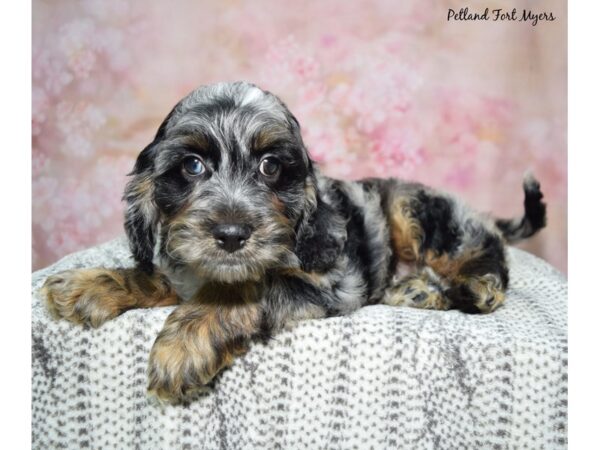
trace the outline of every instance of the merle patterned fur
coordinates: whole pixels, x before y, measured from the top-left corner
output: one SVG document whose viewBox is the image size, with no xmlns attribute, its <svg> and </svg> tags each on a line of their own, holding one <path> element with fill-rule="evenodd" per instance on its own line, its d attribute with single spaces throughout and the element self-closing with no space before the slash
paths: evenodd
<svg viewBox="0 0 600 450">
<path fill-rule="evenodd" d="M 70 271 L 50 278 L 44 287 L 50 309 L 57 317 L 97 325 L 130 308 L 179 303 L 155 342 L 149 362 L 149 389 L 162 398 L 176 401 L 207 384 L 255 339 L 265 338 L 298 320 L 348 314 L 364 305 L 379 303 L 437 309 L 457 309 L 469 313 L 491 312 L 502 304 L 509 280 L 504 245 L 530 236 L 545 225 L 545 209 L 538 183 L 531 177 L 524 179 L 525 215 L 508 221 L 472 211 L 458 199 L 422 185 L 393 179 L 371 179 L 354 182 L 334 180 L 321 174 L 311 160 L 302 139 L 299 122 L 276 96 L 246 82 L 216 84 L 199 88 L 180 101 L 163 122 L 151 144 L 140 153 L 124 195 L 127 206 L 125 227 L 138 269 L 117 269 L 103 273 L 102 291 L 95 282 L 99 273 Z M 164 287 L 165 279 L 172 290 L 151 300 L 137 298 L 152 286 Z"/>
</svg>

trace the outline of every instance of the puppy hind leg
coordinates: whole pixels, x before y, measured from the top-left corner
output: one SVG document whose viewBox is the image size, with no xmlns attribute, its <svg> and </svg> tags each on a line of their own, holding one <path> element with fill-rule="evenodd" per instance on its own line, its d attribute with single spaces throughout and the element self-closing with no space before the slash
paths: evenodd
<svg viewBox="0 0 600 450">
<path fill-rule="evenodd" d="M 505 290 L 502 285 L 502 282 L 499 276 L 490 273 L 482 276 L 475 276 L 464 279 L 462 282 L 456 283 L 444 293 L 452 304 L 451 309 L 458 309 L 463 312 L 472 314 L 487 313 L 492 312 L 505 302 Z"/>
<path fill-rule="evenodd" d="M 491 273 L 478 276 L 462 277 L 447 282 L 442 280 L 428 267 L 415 274 L 393 281 L 390 287 L 386 290 L 381 303 L 393 306 L 407 306 L 425 309 L 445 310 L 456 309 L 466 313 L 476 314 L 492 312 L 504 303 L 505 297 L 505 288 L 501 276 Z"/>
<path fill-rule="evenodd" d="M 503 243 L 499 237 L 489 232 L 478 245 L 471 246 L 467 255 L 463 257 L 456 272 L 448 277 L 449 287 L 445 293 L 452 304 L 452 309 L 458 309 L 467 313 L 488 313 L 497 309 L 505 301 L 505 292 L 508 286 L 509 275 Z"/>
<path fill-rule="evenodd" d="M 453 198 L 416 185 L 397 185 L 395 190 L 389 196 L 388 213 L 393 249 L 398 261 L 412 263 L 421 268 L 418 276 L 392 287 L 388 295 L 390 304 L 410 304 L 415 307 L 414 301 L 406 300 L 406 290 L 401 284 L 421 290 L 424 295 L 417 294 L 416 299 L 432 297 L 427 293 L 436 292 L 434 286 L 441 287 L 425 305 L 432 304 L 439 305 L 441 309 L 458 309 L 467 313 L 486 313 L 494 311 L 503 303 L 508 280 L 508 271 L 505 258 L 504 243 L 494 226 L 485 216 L 475 212 Z"/>
</svg>

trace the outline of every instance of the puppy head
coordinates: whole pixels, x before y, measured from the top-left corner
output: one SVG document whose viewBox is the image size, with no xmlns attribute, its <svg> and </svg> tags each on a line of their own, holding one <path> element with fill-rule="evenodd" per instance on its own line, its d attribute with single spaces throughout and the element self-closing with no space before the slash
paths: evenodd
<svg viewBox="0 0 600 450">
<path fill-rule="evenodd" d="M 310 223 L 321 223 L 315 220 L 319 204 L 314 171 L 301 137 L 298 122 L 278 98 L 248 83 L 223 84 L 199 88 L 187 96 L 174 108 L 161 125 L 153 142 L 142 151 L 137 160 L 124 197 L 128 204 L 125 225 L 134 257 L 143 269 L 150 271 L 157 241 L 159 255 L 171 266 L 190 268 L 201 276 L 211 280 L 227 283 L 260 279 L 267 270 L 276 267 L 296 267 L 302 263 L 312 263 L 299 260 L 297 245 L 303 233 L 310 232 Z"/>
</svg>

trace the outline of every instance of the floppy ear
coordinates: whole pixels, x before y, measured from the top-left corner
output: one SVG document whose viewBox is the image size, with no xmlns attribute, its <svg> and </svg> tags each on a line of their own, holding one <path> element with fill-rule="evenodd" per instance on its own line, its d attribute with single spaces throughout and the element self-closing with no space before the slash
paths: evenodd
<svg viewBox="0 0 600 450">
<path fill-rule="evenodd" d="M 321 199 L 315 184 L 307 187 L 307 205 L 304 212 L 304 217 L 297 232 L 295 252 L 301 262 L 302 269 L 306 271 L 324 272 L 334 267 L 337 260 L 345 245 L 347 234 L 344 220 L 335 210 Z"/>
<path fill-rule="evenodd" d="M 156 227 L 158 214 L 153 200 L 154 194 L 154 188 L 151 175 L 155 150 L 154 149 L 155 141 L 142 151 L 138 157 L 133 171 L 129 175 L 134 176 L 126 187 L 123 199 L 127 204 L 125 215 L 125 230 L 129 240 L 130 249 L 139 267 L 147 273 L 152 273 Z"/>
<path fill-rule="evenodd" d="M 147 146 L 138 156 L 133 171 L 127 175 L 134 176 L 126 186 L 123 198 L 127 205 L 125 216 L 125 230 L 129 240 L 130 249 L 139 267 L 147 273 L 153 273 L 153 263 L 156 229 L 158 222 L 158 211 L 154 201 L 154 185 L 152 177 L 157 144 L 165 137 L 167 127 L 170 120 L 180 110 L 182 102 L 181 100 L 170 112 L 161 124 L 152 143 Z"/>
</svg>

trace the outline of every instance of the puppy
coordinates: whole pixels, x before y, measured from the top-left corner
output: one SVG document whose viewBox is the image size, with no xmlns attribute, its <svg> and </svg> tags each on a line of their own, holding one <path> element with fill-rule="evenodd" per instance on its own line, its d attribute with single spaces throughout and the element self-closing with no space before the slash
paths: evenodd
<svg viewBox="0 0 600 450">
<path fill-rule="evenodd" d="M 490 313 L 503 303 L 509 279 L 504 245 L 531 236 L 545 225 L 545 207 L 539 185 L 532 177 L 524 179 L 525 211 L 522 218 L 503 221 L 472 211 L 459 200 L 419 184 L 392 179 L 367 179 L 354 182 L 335 180 L 320 174 L 311 160 L 301 137 L 299 122 L 276 96 L 245 82 L 219 84 L 199 88 L 180 101 L 164 120 L 152 142 L 139 154 L 123 197 L 126 202 L 125 226 L 136 268 L 71 270 L 49 277 L 42 288 L 49 310 L 54 316 L 96 327 L 131 308 L 178 305 L 168 317 L 150 352 L 148 389 L 162 399 L 178 401 L 206 385 L 254 340 L 265 339 L 295 321 L 348 314 L 363 306 L 377 303 L 441 310 L 457 309 L 466 313 Z"/>
</svg>

